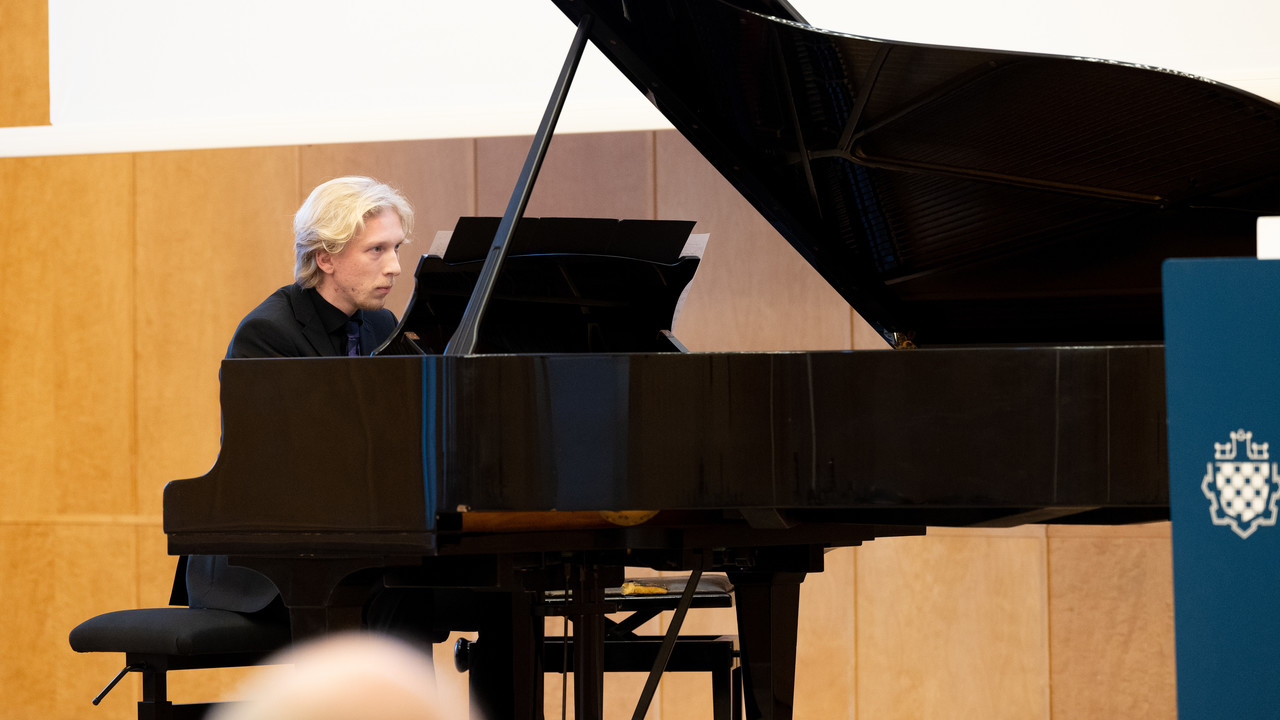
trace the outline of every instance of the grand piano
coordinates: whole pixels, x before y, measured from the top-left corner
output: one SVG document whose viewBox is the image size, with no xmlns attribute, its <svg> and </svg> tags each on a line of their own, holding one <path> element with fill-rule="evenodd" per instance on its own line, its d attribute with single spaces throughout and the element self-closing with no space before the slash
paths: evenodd
<svg viewBox="0 0 1280 720">
<path fill-rule="evenodd" d="M 415 295 L 395 336 L 373 358 L 227 360 L 221 370 L 223 449 L 208 474 L 167 484 L 163 509 L 170 554 L 217 553 L 267 574 L 282 592 L 297 638 L 354 625 L 371 586 L 435 587 L 447 627 L 479 630 L 488 660 L 472 667 L 473 689 L 490 717 L 540 717 L 543 598 L 552 590 L 573 590 L 577 717 L 600 716 L 602 592 L 628 567 L 727 572 L 734 583 L 748 717 L 790 718 L 800 581 L 822 567 L 823 551 L 936 526 L 1009 526 L 1024 523 L 1132 523 L 1168 517 L 1160 265 L 1168 256 L 1252 255 L 1256 217 L 1280 213 L 1280 106 L 1237 89 L 1185 74 L 1097 60 L 891 42 L 816 30 L 785 2 L 773 0 L 554 0 L 579 29 L 518 187 L 484 257 L 423 259 Z M 522 209 L 582 45 L 590 40 L 893 347 L 893 352 L 689 353 L 669 334 L 672 292 L 660 292 L 640 303 L 661 312 L 621 313 L 640 330 L 611 334 L 606 308 L 629 302 L 560 282 L 522 296 L 531 267 L 598 277 L 635 260 L 651 264 L 650 285 L 688 283 L 688 260 L 669 254 L 637 259 L 635 249 L 520 247 Z M 341 451 L 316 452 L 319 437 L 342 437 Z M 519 308 L 556 308 L 544 320 Z"/>
</svg>

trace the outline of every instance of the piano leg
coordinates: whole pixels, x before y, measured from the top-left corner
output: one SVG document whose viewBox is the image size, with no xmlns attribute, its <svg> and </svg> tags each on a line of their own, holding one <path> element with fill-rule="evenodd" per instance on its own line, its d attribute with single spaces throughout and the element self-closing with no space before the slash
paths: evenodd
<svg viewBox="0 0 1280 720">
<path fill-rule="evenodd" d="M 578 578 L 573 590 L 573 604 L 577 610 L 570 615 L 573 623 L 575 717 L 584 720 L 601 720 L 603 716 L 603 689 L 604 677 L 603 654 L 605 635 L 604 611 L 604 594 L 605 588 L 600 567 L 589 564 L 576 566 Z"/>
<path fill-rule="evenodd" d="M 791 720 L 793 711 L 794 681 L 800 586 L 805 572 L 731 572 L 727 573 L 733 584 L 738 625 L 746 716 L 748 719 Z"/>
<path fill-rule="evenodd" d="M 544 632 L 543 619 L 534 609 L 535 594 L 526 592 L 477 592 L 474 596 L 482 617 L 477 641 L 473 646 L 469 672 L 469 682 L 477 712 L 471 713 L 474 719 L 512 718 L 518 720 L 540 720 L 543 716 L 543 670 L 541 662 Z"/>
</svg>

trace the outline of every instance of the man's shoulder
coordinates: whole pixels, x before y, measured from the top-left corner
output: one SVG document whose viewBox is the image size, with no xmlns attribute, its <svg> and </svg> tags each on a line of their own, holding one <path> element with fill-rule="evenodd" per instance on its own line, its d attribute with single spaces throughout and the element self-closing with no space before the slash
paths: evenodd
<svg viewBox="0 0 1280 720">
<path fill-rule="evenodd" d="M 307 305 L 303 289 L 294 283 L 277 289 L 244 317 L 237 331 L 238 334 L 247 324 L 256 326 L 269 325 L 276 325 L 292 329 L 307 320 L 307 309 L 314 315 L 314 310 Z"/>
<path fill-rule="evenodd" d="M 296 284 L 291 284 L 279 288 L 265 299 L 247 315 L 245 319 L 261 317 L 272 317 L 279 316 L 295 320 L 297 313 L 295 309 L 299 301 L 305 299 L 304 290 Z"/>
<path fill-rule="evenodd" d="M 245 316 L 237 328 L 228 349 L 227 357 L 237 358 L 254 357 L 291 357 L 315 355 L 315 351 L 304 335 L 302 314 L 298 308 L 304 309 L 305 296 L 301 287 L 291 284 L 278 289 Z"/>
</svg>

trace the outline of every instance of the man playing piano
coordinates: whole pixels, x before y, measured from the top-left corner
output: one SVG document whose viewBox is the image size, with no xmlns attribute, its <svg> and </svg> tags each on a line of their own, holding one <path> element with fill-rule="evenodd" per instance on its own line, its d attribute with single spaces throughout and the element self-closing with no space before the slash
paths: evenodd
<svg viewBox="0 0 1280 720">
<path fill-rule="evenodd" d="M 295 282 L 276 291 L 243 319 L 235 333 L 227 353 L 228 358 L 333 356 L 338 355 L 367 355 L 394 331 L 396 317 L 383 305 L 401 271 L 398 252 L 412 228 L 413 210 L 397 190 L 369 178 L 343 176 L 316 187 L 299 210 L 294 219 Z"/>
<path fill-rule="evenodd" d="M 399 251 L 413 227 L 413 209 L 398 190 L 370 178 L 353 176 L 334 179 L 315 187 L 294 218 L 295 282 L 276 290 L 241 321 L 230 342 L 226 358 L 366 356 L 392 333 L 398 321 L 383 305 L 400 272 Z M 193 607 L 219 608 L 244 613 L 258 613 L 284 621 L 286 614 L 274 585 L 265 576 L 246 568 L 230 566 L 225 556 L 190 556 L 185 565 L 185 603 Z M 425 592 L 380 592 L 375 595 L 366 613 L 368 625 L 421 640 L 433 640 L 431 633 L 417 622 L 430 617 L 430 595 Z M 174 602 L 181 605 L 184 594 L 175 582 Z"/>
</svg>

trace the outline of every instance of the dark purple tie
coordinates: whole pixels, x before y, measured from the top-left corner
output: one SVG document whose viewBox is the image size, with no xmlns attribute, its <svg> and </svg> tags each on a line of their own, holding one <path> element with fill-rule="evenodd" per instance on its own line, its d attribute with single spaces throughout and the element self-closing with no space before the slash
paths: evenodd
<svg viewBox="0 0 1280 720">
<path fill-rule="evenodd" d="M 347 356 L 357 357 L 361 355 L 360 340 L 360 326 L 355 321 L 349 320 L 346 325 L 347 335 Z"/>
</svg>

